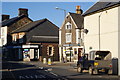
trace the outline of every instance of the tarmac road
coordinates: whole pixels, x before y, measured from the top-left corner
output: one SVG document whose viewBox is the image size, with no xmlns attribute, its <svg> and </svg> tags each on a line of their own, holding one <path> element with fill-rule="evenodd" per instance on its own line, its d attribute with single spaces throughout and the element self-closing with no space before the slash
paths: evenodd
<svg viewBox="0 0 120 80">
<path fill-rule="evenodd" d="M 2 77 L 3 75 L 2 79 L 4 80 L 8 79 L 17 80 L 23 80 L 25 79 L 30 80 L 30 79 L 34 80 L 38 79 L 39 80 L 48 80 L 46 79 L 51 80 L 120 80 L 120 76 L 118 79 L 118 76 L 114 75 L 108 75 L 104 74 L 98 75 L 90 75 L 86 72 L 82 73 L 82 74 L 77 72 L 76 69 L 74 69 L 72 65 L 67 63 L 63 64 L 65 63 L 60 64 L 58 63 L 59 64 L 50 65 L 50 66 L 42 64 L 41 62 L 37 61 L 26 62 L 20 61 L 22 62 L 18 61 L 10 61 L 8 62 L 4 62 L 3 64 L 3 68 L 2 73 L 3 71 Z"/>
<path fill-rule="evenodd" d="M 73 80 L 120 80 L 120 77 L 119 77 L 115 75 L 109 75 L 102 73 L 98 75 L 89 75 L 87 71 L 83 73 L 78 73 L 76 69 L 74 68 L 74 64 L 70 63 L 57 63 L 50 66 L 46 65 L 41 64 L 43 63 L 37 62 L 30 62 L 30 64 L 37 66 L 43 66 L 45 68 L 51 68 L 51 71 L 49 71 L 55 74 L 64 78 L 64 79 Z"/>
<path fill-rule="evenodd" d="M 35 80 L 41 80 L 46 79 L 44 80 L 49 79 L 47 80 L 59 79 L 63 80 L 60 76 L 56 75 L 50 73 L 47 68 L 45 69 L 44 69 L 41 67 L 36 67 L 36 66 L 23 63 L 16 62 L 10 61 L 8 62 L 3 62 L 2 66 L 3 64 L 3 69 L 1 70 L 2 72 L 2 80 L 8 80 L 6 79 L 11 80 L 32 80 L 30 79 Z"/>
</svg>

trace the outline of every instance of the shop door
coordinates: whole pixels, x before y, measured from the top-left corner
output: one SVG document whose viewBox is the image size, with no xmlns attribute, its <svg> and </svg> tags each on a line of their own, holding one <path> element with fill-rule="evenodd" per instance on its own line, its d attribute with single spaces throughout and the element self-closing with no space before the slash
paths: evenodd
<svg viewBox="0 0 120 80">
<path fill-rule="evenodd" d="M 38 49 L 34 49 L 34 59 L 38 59 Z"/>
<path fill-rule="evenodd" d="M 82 53 L 82 48 L 78 48 L 78 61 L 81 57 Z"/>
</svg>

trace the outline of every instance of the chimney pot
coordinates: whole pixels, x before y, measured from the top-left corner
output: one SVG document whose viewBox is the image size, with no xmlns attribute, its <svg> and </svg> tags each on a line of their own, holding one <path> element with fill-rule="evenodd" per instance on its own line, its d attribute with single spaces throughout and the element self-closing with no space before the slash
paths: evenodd
<svg viewBox="0 0 120 80">
<path fill-rule="evenodd" d="M 19 15 L 18 13 L 19 16 L 23 15 L 28 16 L 28 9 L 24 8 L 19 8 Z"/>
<path fill-rule="evenodd" d="M 2 21 L 7 20 L 10 18 L 10 15 L 8 15 L 2 14 Z"/>
<path fill-rule="evenodd" d="M 79 7 L 81 6 L 76 6 L 76 13 L 78 14 L 82 14 L 83 12 L 83 10 Z"/>
</svg>

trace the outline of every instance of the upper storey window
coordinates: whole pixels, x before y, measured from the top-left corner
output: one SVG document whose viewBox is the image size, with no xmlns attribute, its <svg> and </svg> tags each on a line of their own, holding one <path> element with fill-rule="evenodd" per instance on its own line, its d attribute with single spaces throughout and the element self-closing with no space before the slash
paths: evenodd
<svg viewBox="0 0 120 80">
<path fill-rule="evenodd" d="M 69 22 L 67 22 L 65 26 L 67 30 L 68 29 L 72 29 L 72 24 Z"/>
</svg>

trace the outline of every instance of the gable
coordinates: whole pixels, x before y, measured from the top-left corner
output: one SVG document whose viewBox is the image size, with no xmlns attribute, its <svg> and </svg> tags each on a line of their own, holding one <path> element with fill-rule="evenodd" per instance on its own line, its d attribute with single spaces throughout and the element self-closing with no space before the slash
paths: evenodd
<svg viewBox="0 0 120 80">
<path fill-rule="evenodd" d="M 61 29 L 64 27 L 67 22 L 73 23 L 71 24 L 75 26 L 75 28 L 79 28 L 82 29 L 83 27 L 83 23 L 84 19 L 82 15 L 80 14 L 72 13 L 68 13 L 68 14 L 65 19 L 61 27 Z"/>
</svg>

